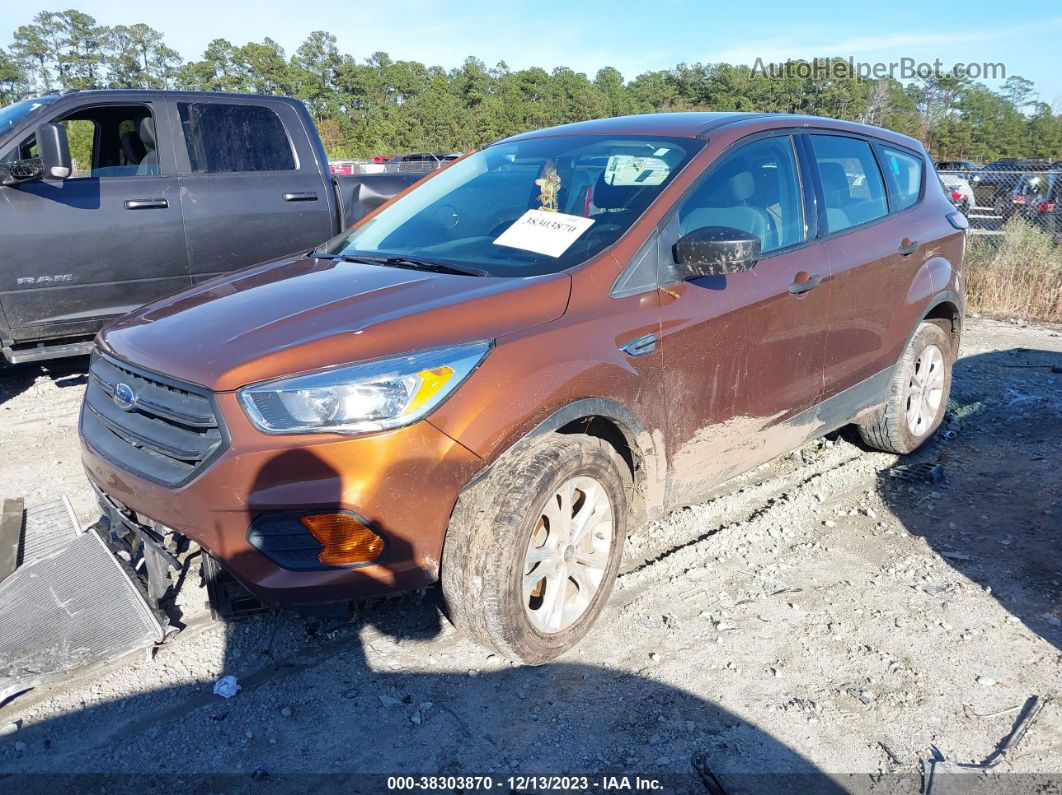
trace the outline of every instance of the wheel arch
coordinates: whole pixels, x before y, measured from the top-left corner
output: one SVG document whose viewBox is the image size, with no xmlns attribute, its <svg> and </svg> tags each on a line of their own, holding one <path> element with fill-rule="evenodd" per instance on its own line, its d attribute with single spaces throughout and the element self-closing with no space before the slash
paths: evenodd
<svg viewBox="0 0 1062 795">
<path fill-rule="evenodd" d="M 945 291 L 935 295 L 908 334 L 905 344 L 905 348 L 917 330 L 919 324 L 925 321 L 945 321 L 942 325 L 950 337 L 952 344 L 952 354 L 957 357 L 961 340 L 963 321 L 962 300 L 955 292 Z"/>
<path fill-rule="evenodd" d="M 630 506 L 630 527 L 634 528 L 646 520 L 662 511 L 664 488 L 664 459 L 660 434 L 653 435 L 634 411 L 622 403 L 604 397 L 586 397 L 568 403 L 556 409 L 498 455 L 465 485 L 466 490 L 489 474 L 495 467 L 513 455 L 517 455 L 544 435 L 552 433 L 570 434 L 583 433 L 601 439 L 613 447 L 627 465 L 631 481 Z"/>
</svg>

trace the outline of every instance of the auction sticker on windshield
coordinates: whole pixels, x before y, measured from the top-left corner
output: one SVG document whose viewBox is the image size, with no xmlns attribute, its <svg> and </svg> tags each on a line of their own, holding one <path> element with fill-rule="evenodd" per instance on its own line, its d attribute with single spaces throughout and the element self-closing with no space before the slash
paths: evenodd
<svg viewBox="0 0 1062 795">
<path fill-rule="evenodd" d="M 498 245 L 521 249 L 553 257 L 559 257 L 594 223 L 593 219 L 556 212 L 531 209 L 526 212 L 497 238 L 493 242 Z"/>
</svg>

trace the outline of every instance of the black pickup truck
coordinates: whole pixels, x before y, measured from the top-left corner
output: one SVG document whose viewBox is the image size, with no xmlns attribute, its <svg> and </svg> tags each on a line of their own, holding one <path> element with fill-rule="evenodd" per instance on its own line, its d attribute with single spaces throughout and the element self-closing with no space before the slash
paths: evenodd
<svg viewBox="0 0 1062 795">
<path fill-rule="evenodd" d="M 312 247 L 335 235 L 423 176 L 419 174 L 377 174 L 333 177 L 313 121 L 301 101 L 282 97 L 134 89 L 79 91 L 30 97 L 0 109 L 0 348 L 6 361 L 16 363 L 88 352 L 92 337 L 105 322 L 148 302 L 216 275 Z"/>
</svg>

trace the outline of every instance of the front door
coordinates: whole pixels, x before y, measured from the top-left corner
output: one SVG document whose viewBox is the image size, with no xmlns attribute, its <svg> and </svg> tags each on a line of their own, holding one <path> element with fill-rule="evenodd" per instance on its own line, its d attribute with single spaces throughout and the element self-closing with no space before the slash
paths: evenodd
<svg viewBox="0 0 1062 795">
<path fill-rule="evenodd" d="M 670 504 L 694 501 L 716 484 L 800 444 L 813 431 L 812 408 L 822 393 L 824 352 L 828 315 L 828 264 L 822 245 L 812 239 L 804 208 L 806 191 L 792 135 L 777 134 L 743 143 L 714 163 L 664 228 L 665 239 L 672 244 L 682 235 L 704 226 L 735 228 L 760 237 L 762 257 L 751 271 L 692 280 L 661 288 L 661 341 L 669 417 Z"/>
<path fill-rule="evenodd" d="M 66 125 L 75 171 L 63 182 L 37 180 L 0 188 L 0 234 L 8 263 L 0 271 L 0 302 L 16 341 L 91 334 L 105 321 L 189 285 L 178 185 L 164 129 L 159 131 L 159 145 L 141 139 L 159 109 L 148 103 L 83 106 L 52 119 Z M 32 136 L 20 144 L 17 156 L 28 157 L 36 153 Z"/>
</svg>

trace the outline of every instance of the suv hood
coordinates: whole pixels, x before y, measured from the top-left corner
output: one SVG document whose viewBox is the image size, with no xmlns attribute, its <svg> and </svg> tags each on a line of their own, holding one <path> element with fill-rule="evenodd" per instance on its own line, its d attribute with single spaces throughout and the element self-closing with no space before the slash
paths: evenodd
<svg viewBox="0 0 1062 795">
<path fill-rule="evenodd" d="M 336 365 L 481 339 L 496 338 L 552 321 L 565 313 L 572 283 L 567 273 L 527 278 L 479 277 L 433 273 L 385 266 L 301 257 L 273 262 L 215 279 L 136 310 L 105 329 L 97 340 L 101 348 L 142 367 L 218 391 L 232 390 L 250 383 Z"/>
</svg>

